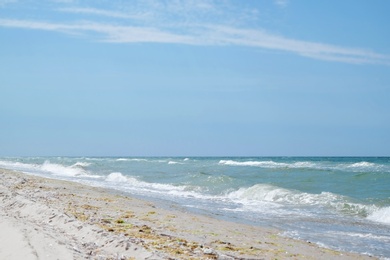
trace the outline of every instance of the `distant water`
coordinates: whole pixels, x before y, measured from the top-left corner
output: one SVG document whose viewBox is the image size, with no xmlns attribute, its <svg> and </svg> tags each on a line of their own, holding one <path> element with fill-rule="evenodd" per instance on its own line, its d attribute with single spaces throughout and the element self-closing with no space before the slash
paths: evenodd
<svg viewBox="0 0 390 260">
<path fill-rule="evenodd" d="M 356 158 L 298 157 L 205 158 L 109 158 L 36 157 L 10 158 L 0 158 L 0 167 L 51 178 L 70 180 L 90 185 L 116 189 L 140 197 L 177 204 L 190 210 L 229 220 L 251 224 L 275 227 L 283 230 L 285 236 L 311 241 L 330 248 L 373 255 L 390 259 L 390 158 Z"/>
</svg>

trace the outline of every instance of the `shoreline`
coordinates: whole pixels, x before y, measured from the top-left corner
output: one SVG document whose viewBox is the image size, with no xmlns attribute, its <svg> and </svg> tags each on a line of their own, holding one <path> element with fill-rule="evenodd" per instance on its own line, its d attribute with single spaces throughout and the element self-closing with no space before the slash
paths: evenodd
<svg viewBox="0 0 390 260">
<path fill-rule="evenodd" d="M 376 259 L 370 256 L 338 251 L 320 247 L 312 243 L 280 236 L 279 231 L 275 229 L 230 222 L 188 212 L 181 208 L 161 206 L 157 203 L 124 195 L 106 189 L 93 187 L 71 182 L 34 176 L 9 170 L 0 169 L 0 220 L 0 243 L 0 259 L 7 259 L 87 259 L 287 259 Z"/>
</svg>

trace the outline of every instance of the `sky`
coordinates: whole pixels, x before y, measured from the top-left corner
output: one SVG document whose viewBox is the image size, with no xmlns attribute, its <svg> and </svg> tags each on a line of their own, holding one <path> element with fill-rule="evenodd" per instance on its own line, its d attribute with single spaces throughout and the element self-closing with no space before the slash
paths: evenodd
<svg viewBox="0 0 390 260">
<path fill-rule="evenodd" d="M 390 15 L 390 0 L 345 0 L 341 1 L 277 0 L 100 0 L 93 1 L 76 0 L 0 0 L 0 156 L 390 156 Z"/>
</svg>

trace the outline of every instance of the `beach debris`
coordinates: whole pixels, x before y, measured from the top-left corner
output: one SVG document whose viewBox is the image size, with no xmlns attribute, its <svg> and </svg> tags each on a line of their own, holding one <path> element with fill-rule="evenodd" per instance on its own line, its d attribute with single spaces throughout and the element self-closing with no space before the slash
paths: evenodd
<svg viewBox="0 0 390 260">
<path fill-rule="evenodd" d="M 117 219 L 115 222 L 119 224 L 122 224 L 126 222 L 122 219 Z"/>
<path fill-rule="evenodd" d="M 204 250 L 203 248 L 203 253 L 207 255 L 211 255 L 216 253 L 215 252 L 213 249 L 209 248 L 205 248 Z"/>
<path fill-rule="evenodd" d="M 179 213 L 165 212 L 154 205 L 139 204 L 139 208 L 135 207 L 136 199 L 131 199 L 102 192 L 92 192 L 93 188 L 81 188 L 69 186 L 65 189 L 57 183 L 52 188 L 49 182 L 32 181 L 29 177 L 23 177 L 19 182 L 8 180 L 10 190 L 1 190 L 0 195 L 3 202 L 3 210 L 16 219 L 22 218 L 30 223 L 35 231 L 52 237 L 56 237 L 57 243 L 71 250 L 76 259 L 131 259 L 135 255 L 141 256 L 133 259 L 215 259 L 223 260 L 242 259 L 302 259 L 306 257 L 295 250 L 295 242 L 289 241 L 287 245 L 289 250 L 279 242 L 279 237 L 273 233 L 266 235 L 266 231 L 253 240 L 244 242 L 232 239 L 236 236 L 242 236 L 245 231 L 238 229 L 227 235 L 222 232 L 229 227 L 218 228 L 210 225 L 208 220 L 204 221 L 201 216 L 188 218 L 183 226 L 183 216 Z M 36 219 L 27 218 L 24 212 L 31 212 L 32 204 L 38 214 Z M 16 182 L 19 186 L 15 187 Z"/>
</svg>

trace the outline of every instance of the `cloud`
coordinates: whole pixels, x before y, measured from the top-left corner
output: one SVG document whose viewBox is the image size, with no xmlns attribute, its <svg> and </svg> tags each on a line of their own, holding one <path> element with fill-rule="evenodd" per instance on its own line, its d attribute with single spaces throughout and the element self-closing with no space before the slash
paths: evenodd
<svg viewBox="0 0 390 260">
<path fill-rule="evenodd" d="M 90 22 L 82 22 L 70 24 L 54 23 L 43 22 L 24 20 L 14 20 L 0 19 L 0 26 L 7 27 L 29 29 L 37 30 L 54 31 L 71 34 L 90 33 L 99 33 L 103 35 L 102 41 L 121 43 L 147 42 L 166 43 L 174 43 L 191 44 L 192 39 L 188 37 L 166 32 L 153 28 L 129 26 L 122 26 L 106 24 Z"/>
<path fill-rule="evenodd" d="M 0 7 L 2 7 L 8 4 L 12 3 L 16 3 L 18 1 L 16 0 L 0 0 Z"/>
<path fill-rule="evenodd" d="M 103 16 L 115 18 L 121 18 L 126 19 L 137 18 L 136 16 L 130 15 L 124 13 L 112 11 L 96 9 L 97 8 L 60 8 L 59 11 L 72 13 L 81 14 L 89 14 Z"/>
<path fill-rule="evenodd" d="M 284 8 L 288 6 L 289 2 L 289 0 L 274 0 L 275 4 L 279 6 L 280 7 Z"/>
<path fill-rule="evenodd" d="M 140 42 L 181 44 L 205 46 L 243 46 L 262 49 L 266 49 L 281 52 L 288 52 L 313 59 L 358 64 L 390 64 L 390 57 L 368 50 L 357 48 L 341 47 L 329 44 L 306 41 L 288 38 L 257 28 L 251 28 L 230 22 L 224 18 L 230 12 L 228 7 L 221 11 L 211 0 L 196 0 L 154 1 L 135 1 L 131 8 L 125 7 L 113 9 L 103 9 L 87 7 L 75 7 L 73 3 L 69 6 L 55 9 L 62 13 L 72 13 L 84 20 L 80 21 L 75 20 L 63 22 L 13 19 L 0 19 L 0 27 L 53 31 L 75 35 L 82 35 L 100 41 L 118 43 L 131 43 Z M 250 20 L 250 14 L 246 15 L 248 10 L 253 14 L 253 8 L 242 11 L 240 16 Z M 99 17 L 108 17 L 104 23 Z"/>
<path fill-rule="evenodd" d="M 390 64 L 390 57 L 386 55 L 378 54 L 374 52 L 362 49 L 339 47 L 334 45 L 291 39 L 287 38 L 260 30 L 243 29 L 221 26 L 212 26 L 213 36 L 209 39 L 215 43 L 257 47 L 267 49 L 291 52 L 307 57 L 324 60 L 359 64 L 368 63 Z"/>
</svg>

